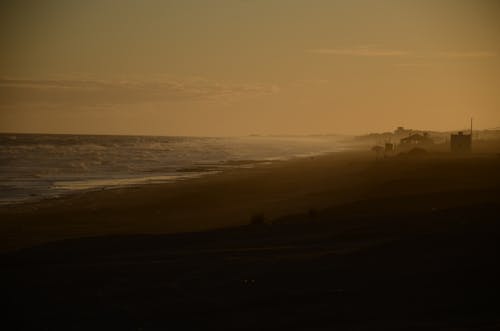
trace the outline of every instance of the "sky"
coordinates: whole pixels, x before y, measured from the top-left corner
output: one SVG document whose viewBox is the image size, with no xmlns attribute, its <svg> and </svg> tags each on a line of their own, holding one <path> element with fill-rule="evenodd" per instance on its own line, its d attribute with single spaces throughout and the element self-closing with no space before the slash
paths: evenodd
<svg viewBox="0 0 500 331">
<path fill-rule="evenodd" d="M 393 130 L 397 126 L 431 130 L 456 130 L 466 128 L 472 116 L 477 129 L 500 127 L 500 2 L 495 0 L 190 0 L 46 0 L 2 1 L 0 6 L 0 132 L 227 136 L 257 134 L 355 134 Z"/>
</svg>

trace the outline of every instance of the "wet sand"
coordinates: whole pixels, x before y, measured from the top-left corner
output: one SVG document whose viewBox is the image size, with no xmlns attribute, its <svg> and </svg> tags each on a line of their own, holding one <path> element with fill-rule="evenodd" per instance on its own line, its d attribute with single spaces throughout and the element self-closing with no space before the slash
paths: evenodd
<svg viewBox="0 0 500 331">
<path fill-rule="evenodd" d="M 374 154 L 351 152 L 257 166 L 251 169 L 235 169 L 219 174 L 173 183 L 139 186 L 133 188 L 95 191 L 62 198 L 0 209 L 0 231 L 5 237 L 0 244 L 1 250 L 22 247 L 54 240 L 86 236 L 147 233 L 153 234 L 186 231 L 198 231 L 222 227 L 248 224 L 254 214 L 262 214 L 271 220 L 277 217 L 313 209 L 318 209 L 357 199 L 378 180 L 365 172 L 372 168 Z"/>
<path fill-rule="evenodd" d="M 494 152 L 456 157 L 449 154 L 431 154 L 415 157 L 397 157 L 376 161 L 371 153 L 347 152 L 336 154 L 259 166 L 177 183 L 88 193 L 1 210 L 2 262 L 8 315 L 22 329 L 113 329 L 134 330 L 187 329 L 288 329 L 395 330 L 408 329 L 463 330 L 475 329 L 494 330 L 500 326 L 499 290 L 497 264 L 500 233 L 500 158 Z"/>
</svg>

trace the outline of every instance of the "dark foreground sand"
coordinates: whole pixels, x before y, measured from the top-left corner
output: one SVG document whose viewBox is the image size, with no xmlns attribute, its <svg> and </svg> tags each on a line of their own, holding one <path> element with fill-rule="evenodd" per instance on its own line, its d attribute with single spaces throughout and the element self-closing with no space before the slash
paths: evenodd
<svg viewBox="0 0 500 331">
<path fill-rule="evenodd" d="M 296 330 L 495 330 L 500 328 L 500 289 L 498 267 L 500 228 L 500 158 L 495 153 L 458 157 L 445 154 L 433 154 L 416 157 L 397 157 L 376 162 L 371 154 L 351 152 L 256 167 L 179 183 L 89 193 L 62 199 L 2 209 L 0 214 L 2 281 L 6 318 L 19 329 L 62 330 L 203 330 L 207 329 L 250 330 L 275 329 Z M 265 224 L 249 225 L 252 215 L 264 215 Z"/>
</svg>

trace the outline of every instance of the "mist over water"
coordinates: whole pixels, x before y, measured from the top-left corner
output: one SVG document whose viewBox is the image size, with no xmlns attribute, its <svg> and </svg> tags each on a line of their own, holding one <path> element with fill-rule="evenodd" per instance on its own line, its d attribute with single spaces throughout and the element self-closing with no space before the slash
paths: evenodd
<svg viewBox="0 0 500 331">
<path fill-rule="evenodd" d="M 258 163 L 314 155 L 340 150 L 339 138 L 332 136 L 211 138 L 187 137 L 117 136 L 22 134 L 0 134 L 0 205 L 67 194 L 75 191 L 119 187 L 150 183 L 158 183 L 190 178 L 218 172 L 235 167 L 251 167 Z"/>
</svg>

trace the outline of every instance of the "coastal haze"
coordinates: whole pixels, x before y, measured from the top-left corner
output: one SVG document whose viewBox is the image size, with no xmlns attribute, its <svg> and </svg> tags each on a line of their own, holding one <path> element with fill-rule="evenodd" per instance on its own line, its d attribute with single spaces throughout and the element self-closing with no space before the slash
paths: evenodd
<svg viewBox="0 0 500 331">
<path fill-rule="evenodd" d="M 237 1 L 28 0 L 0 2 L 0 261 L 3 325 L 15 330 L 496 330 L 500 328 L 498 266 L 500 230 L 500 2 L 492 0 L 453 0 Z"/>
</svg>

